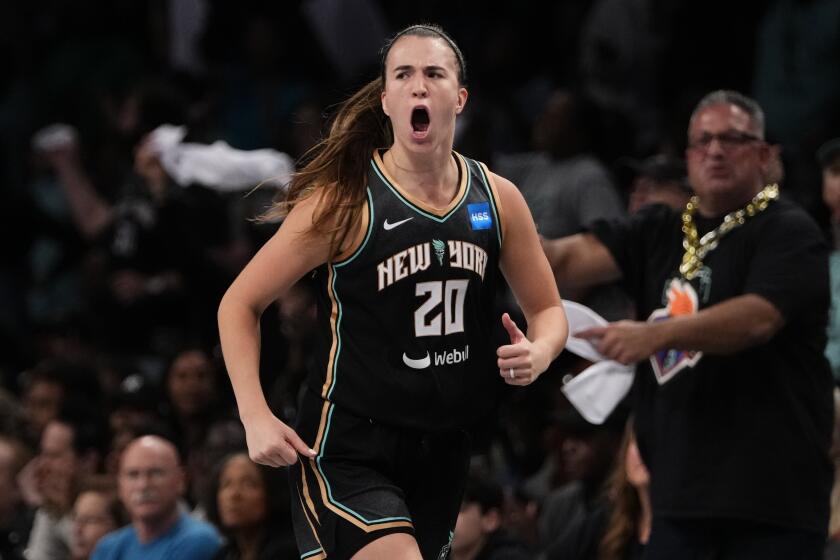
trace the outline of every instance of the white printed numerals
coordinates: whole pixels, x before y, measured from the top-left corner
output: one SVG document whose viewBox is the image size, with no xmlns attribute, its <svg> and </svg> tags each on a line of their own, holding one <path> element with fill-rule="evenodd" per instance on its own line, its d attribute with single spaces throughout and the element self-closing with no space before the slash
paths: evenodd
<svg viewBox="0 0 840 560">
<path fill-rule="evenodd" d="M 416 283 L 416 296 L 429 296 L 414 313 L 415 333 L 417 337 L 446 335 L 464 331 L 463 309 L 468 283 L 466 279 Z M 443 301 L 443 311 L 434 312 Z"/>
</svg>

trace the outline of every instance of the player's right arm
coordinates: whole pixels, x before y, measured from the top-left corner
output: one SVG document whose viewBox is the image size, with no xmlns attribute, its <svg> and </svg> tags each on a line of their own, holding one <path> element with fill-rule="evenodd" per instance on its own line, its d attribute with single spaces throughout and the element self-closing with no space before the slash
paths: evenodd
<svg viewBox="0 0 840 560">
<path fill-rule="evenodd" d="M 557 239 L 549 239 L 541 238 L 542 246 L 550 265 L 561 293 L 565 293 L 615 281 L 620 279 L 622 275 L 621 271 L 617 263 L 605 245 L 594 235 L 590 233 L 582 233 Z"/>
<path fill-rule="evenodd" d="M 275 417 L 269 408 L 260 385 L 259 372 L 260 339 L 259 318 L 269 304 L 280 298 L 304 275 L 325 262 L 329 254 L 329 239 L 305 233 L 311 225 L 318 199 L 316 194 L 297 204 L 288 215 L 278 230 L 245 267 L 223 296 L 218 311 L 219 332 L 226 367 L 231 380 L 241 419 L 245 428 L 249 454 L 255 462 L 272 466 L 282 466 L 295 463 L 298 453 L 313 457 L 313 452 L 290 427 Z"/>
</svg>

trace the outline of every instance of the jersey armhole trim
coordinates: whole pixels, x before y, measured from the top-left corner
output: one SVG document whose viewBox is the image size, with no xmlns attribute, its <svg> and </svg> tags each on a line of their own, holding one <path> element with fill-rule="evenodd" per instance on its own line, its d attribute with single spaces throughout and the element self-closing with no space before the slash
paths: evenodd
<svg viewBox="0 0 840 560">
<path fill-rule="evenodd" d="M 496 215 L 497 230 L 499 245 L 501 249 L 504 240 L 506 227 L 505 226 L 502 204 L 499 195 L 498 189 L 490 171 L 484 162 L 476 161 L 490 192 L 489 193 L 494 212 Z"/>
<path fill-rule="evenodd" d="M 369 185 L 366 190 L 367 197 L 362 207 L 362 216 L 359 230 L 356 234 L 353 244 L 340 254 L 336 258 L 331 264 L 335 266 L 341 266 L 347 264 L 356 258 L 362 251 L 366 245 L 371 235 L 373 220 L 374 222 L 372 196 Z"/>
</svg>

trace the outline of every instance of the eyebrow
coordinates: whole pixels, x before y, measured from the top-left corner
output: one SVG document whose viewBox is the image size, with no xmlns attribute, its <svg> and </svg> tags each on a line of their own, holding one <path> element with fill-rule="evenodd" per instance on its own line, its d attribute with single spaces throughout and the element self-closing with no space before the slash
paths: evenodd
<svg viewBox="0 0 840 560">
<path fill-rule="evenodd" d="M 446 68 L 441 66 L 435 65 L 430 65 L 423 67 L 424 72 L 430 70 L 446 72 Z M 395 73 L 408 70 L 413 70 L 415 67 L 411 65 L 402 65 L 393 69 L 392 73 Z"/>
<path fill-rule="evenodd" d="M 753 132 L 746 130 L 741 130 L 730 127 L 721 131 L 715 132 L 706 129 L 702 130 L 697 134 L 693 137 L 709 136 L 713 135 L 728 134 L 733 134 L 745 136 L 752 138 L 756 140 L 765 140 L 757 134 Z M 692 134 L 689 132 L 687 136 L 691 139 Z"/>
</svg>

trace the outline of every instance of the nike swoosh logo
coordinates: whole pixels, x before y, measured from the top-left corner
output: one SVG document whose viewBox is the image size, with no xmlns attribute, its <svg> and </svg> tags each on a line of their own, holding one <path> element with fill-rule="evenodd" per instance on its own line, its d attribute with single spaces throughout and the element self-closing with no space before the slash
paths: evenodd
<svg viewBox="0 0 840 560">
<path fill-rule="evenodd" d="M 418 359 L 412 359 L 408 357 L 404 352 L 403 355 L 403 362 L 409 367 L 416 369 L 423 369 L 428 368 L 431 364 L 431 359 L 428 352 L 427 352 L 425 357 Z"/>
<path fill-rule="evenodd" d="M 413 217 L 409 217 L 400 221 L 389 223 L 388 219 L 385 220 L 383 226 L 386 231 L 389 231 L 413 219 Z"/>
</svg>

